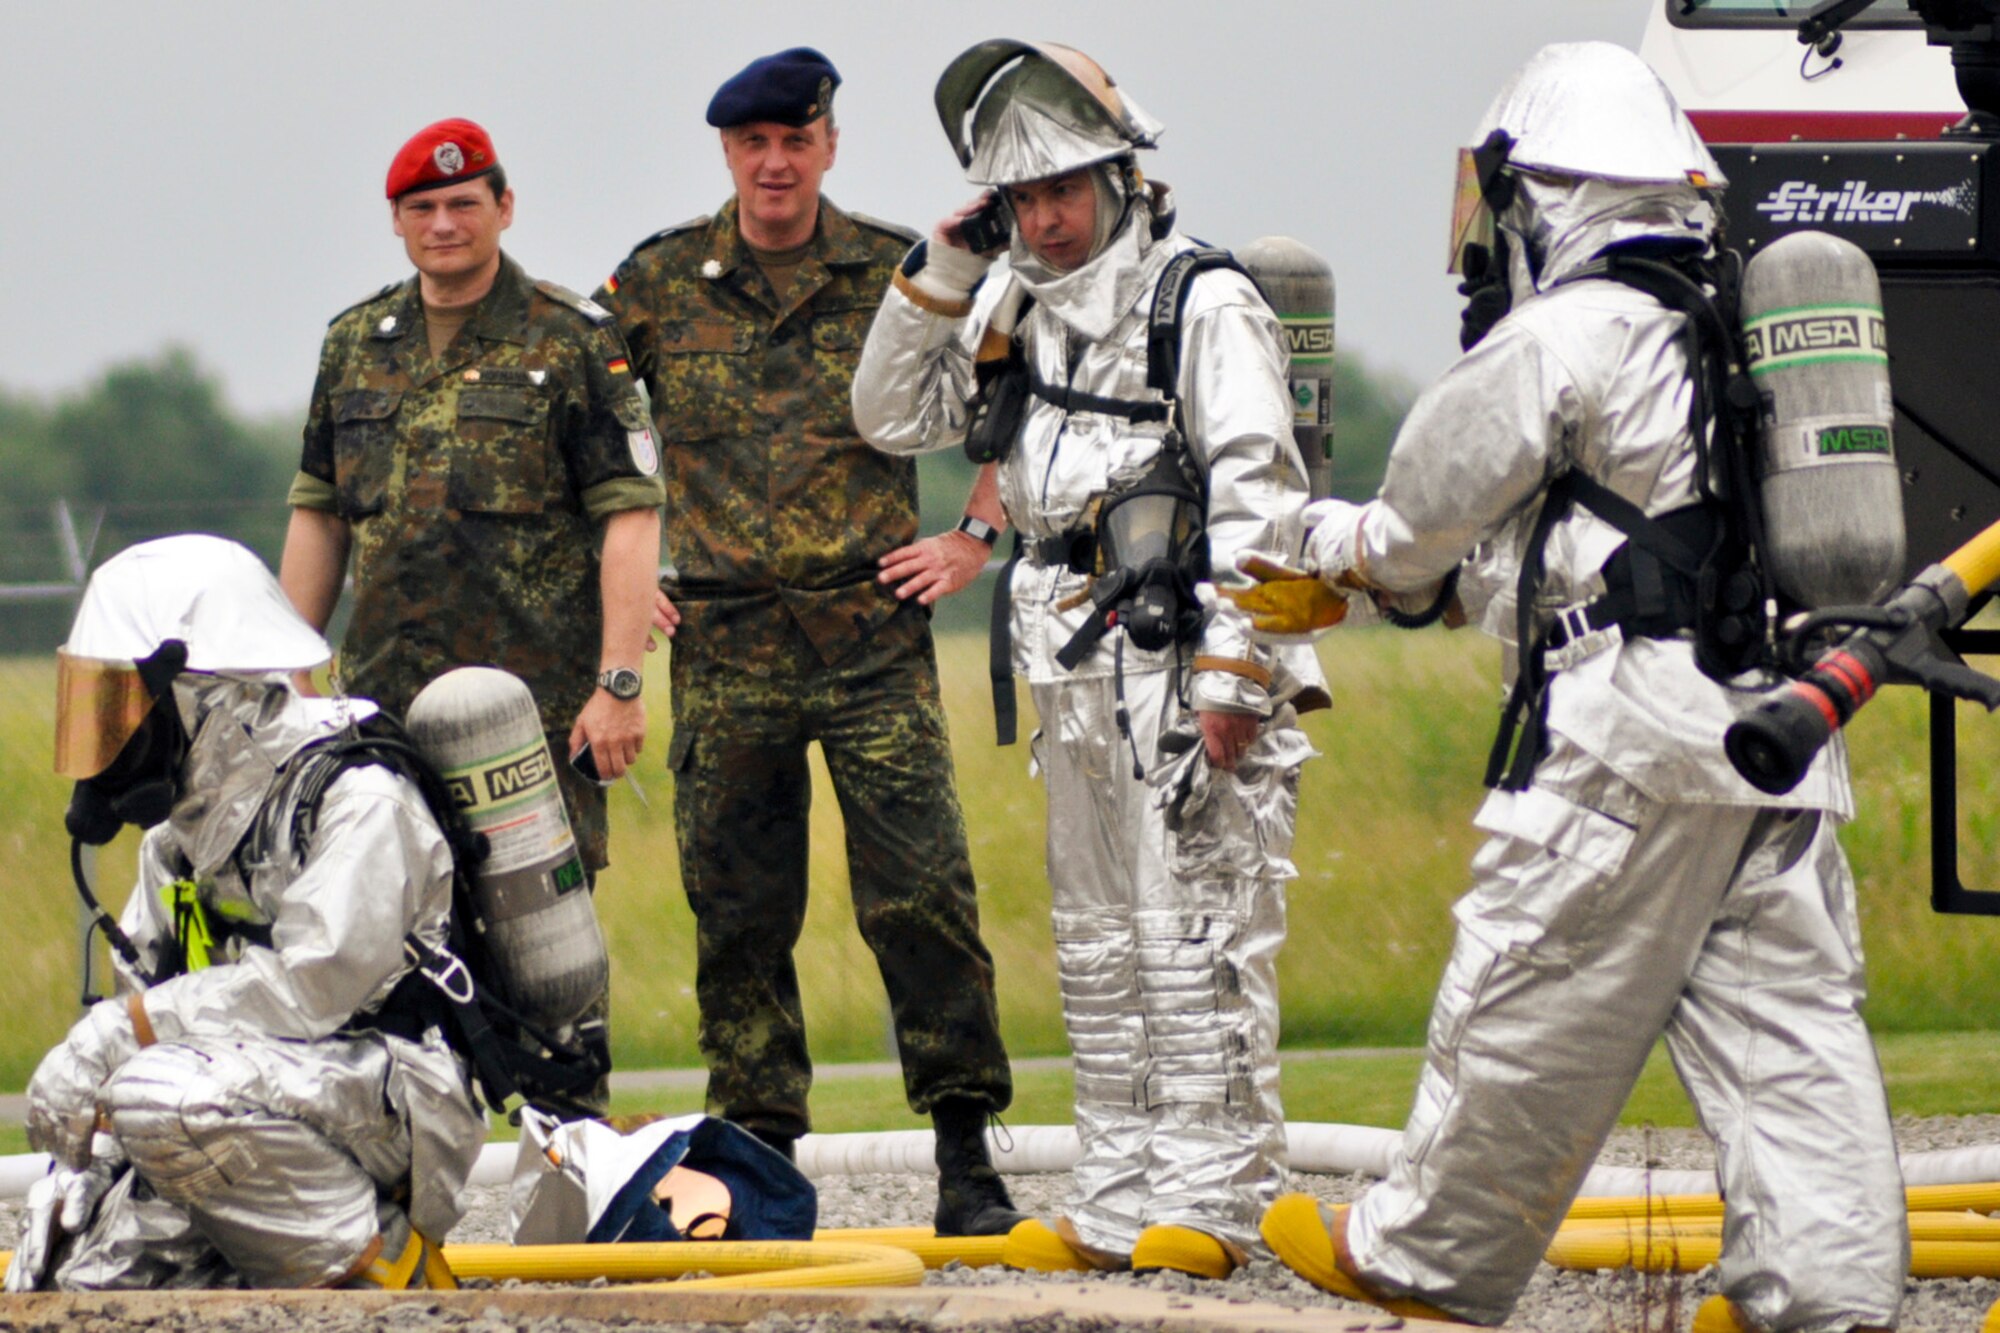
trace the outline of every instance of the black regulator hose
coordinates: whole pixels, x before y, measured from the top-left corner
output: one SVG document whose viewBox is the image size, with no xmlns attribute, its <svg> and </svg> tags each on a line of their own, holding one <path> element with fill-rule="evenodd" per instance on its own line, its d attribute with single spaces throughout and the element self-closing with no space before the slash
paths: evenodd
<svg viewBox="0 0 2000 1333">
<path fill-rule="evenodd" d="M 104 909 L 92 890 L 83 867 L 82 850 L 85 844 L 81 838 L 72 838 L 70 860 L 73 881 L 82 902 L 91 919 L 91 928 L 102 932 L 108 944 L 141 977 L 151 979 L 133 942 Z M 85 986 L 84 1004 L 92 1003 L 97 997 L 89 994 L 88 957 L 88 937 L 86 933 Z"/>
<path fill-rule="evenodd" d="M 1386 621 L 1393 626 L 1404 629 L 1422 629 L 1436 623 L 1444 614 L 1456 597 L 1460 567 L 1454 566 L 1441 582 L 1439 591 L 1429 606 L 1420 612 L 1408 613 L 1386 603 L 1380 607 Z"/>
</svg>

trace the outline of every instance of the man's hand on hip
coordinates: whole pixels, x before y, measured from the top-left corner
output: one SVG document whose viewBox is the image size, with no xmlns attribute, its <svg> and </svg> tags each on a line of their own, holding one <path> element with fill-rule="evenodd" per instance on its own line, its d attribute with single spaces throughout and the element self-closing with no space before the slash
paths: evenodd
<svg viewBox="0 0 2000 1333">
<path fill-rule="evenodd" d="M 965 533 L 954 531 L 922 539 L 887 553 L 878 562 L 881 568 L 878 581 L 894 585 L 897 598 L 906 600 L 914 596 L 925 607 L 968 586 L 983 569 L 991 553 L 991 546 Z"/>
<path fill-rule="evenodd" d="M 681 621 L 681 614 L 664 591 L 655 590 L 651 628 L 669 638 L 674 636 Z M 649 635 L 646 641 L 646 651 L 655 651 L 658 645 Z"/>
<path fill-rule="evenodd" d="M 579 715 L 569 738 L 569 755 L 573 757 L 586 743 L 590 745 L 600 777 L 606 782 L 621 777 L 642 751 L 646 728 L 646 718 L 643 697 L 620 701 L 601 686 L 590 698 Z"/>
</svg>

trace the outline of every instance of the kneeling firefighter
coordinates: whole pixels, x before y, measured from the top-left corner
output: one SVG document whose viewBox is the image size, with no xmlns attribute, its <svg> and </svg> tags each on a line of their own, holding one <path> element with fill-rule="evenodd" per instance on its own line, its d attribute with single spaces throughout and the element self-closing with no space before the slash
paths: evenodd
<svg viewBox="0 0 2000 1333">
<path fill-rule="evenodd" d="M 1243 1261 L 1282 1173 L 1284 1134 L 1277 1080 L 1275 955 L 1282 942 L 1299 769 L 1311 753 L 1296 712 L 1327 700 L 1311 650 L 1251 644 L 1246 615 L 1214 600 L 1210 568 L 1232 576 L 1238 551 L 1299 541 L 1308 483 L 1294 440 L 1282 330 L 1254 285 L 1231 261 L 1176 232 L 1170 192 L 1140 176 L 1135 150 L 1151 147 L 1160 128 L 1086 55 L 1064 47 L 998 39 L 970 48 L 943 73 L 936 104 L 969 181 L 993 192 L 945 221 L 907 257 L 872 326 L 853 388 L 860 433 L 885 452 L 909 453 L 966 445 L 1018 532 L 994 623 L 1011 634 L 1011 668 L 1028 679 L 1040 722 L 1033 753 L 1048 786 L 1047 872 L 1083 1150 L 1064 1217 L 1023 1223 L 1010 1237 L 1009 1261 L 1033 1266 L 1171 1268 L 1222 1278 Z M 1003 280 L 982 281 L 1003 244 L 1011 262 Z"/>
<path fill-rule="evenodd" d="M 1708 150 L 1651 69 L 1617 46 L 1589 42 L 1543 49 L 1502 89 L 1461 161 L 1460 202 L 1498 224 L 1467 266 L 1496 280 L 1470 283 L 1468 353 L 1419 398 L 1394 444 L 1379 497 L 1364 506 L 1321 501 L 1305 552 L 1323 587 L 1427 603 L 1453 570 L 1464 609 L 1505 644 L 1515 688 L 1476 823 L 1486 834 L 1430 1021 L 1427 1064 L 1390 1174 L 1352 1206 L 1323 1211 L 1306 1195 L 1279 1200 L 1262 1233 L 1286 1263 L 1324 1288 L 1410 1315 L 1500 1325 L 1514 1307 L 1661 1034 L 1716 1150 L 1726 1213 L 1718 1286 L 1696 1330 L 1842 1330 L 1895 1324 L 1908 1254 L 1903 1193 L 1880 1072 L 1860 1011 L 1864 984 L 1853 882 L 1834 833 L 1853 808 L 1843 751 L 1831 745 L 1782 801 L 1740 779 L 1724 754 L 1723 732 L 1763 696 L 1754 652 L 1766 635 L 1738 619 L 1778 600 L 1757 591 L 1759 559 L 1796 572 L 1805 529 L 1770 530 L 1816 507 L 1771 503 L 1758 514 L 1737 414 L 1757 411 L 1759 361 L 1730 350 L 1730 258 L 1715 242 L 1721 179 Z M 1829 586 L 1852 597 L 1891 583 L 1902 557 L 1900 518 L 1827 502 L 1821 539 L 1876 553 Z M 1777 478 L 1828 495 L 1874 479 L 1839 463 Z M 1305 600 L 1277 598 L 1257 623 L 1276 632 L 1310 628 L 1278 612 Z M 1886 413 L 1886 383 L 1863 406 Z"/>
<path fill-rule="evenodd" d="M 400 1021 L 395 1002 L 417 951 L 444 948 L 452 903 L 452 853 L 418 788 L 385 766 L 338 766 L 328 749 L 376 711 L 368 702 L 300 697 L 288 676 L 328 661 L 329 645 L 295 613 L 272 574 L 244 547 L 192 534 L 146 543 L 119 554 L 93 574 L 60 659 L 56 771 L 77 781 L 67 823 L 79 843 L 105 843 L 127 822 L 145 827 L 136 886 L 116 928 L 118 995 L 96 1003 L 37 1068 L 28 1091 L 28 1141 L 55 1158 L 53 1173 L 36 1184 L 6 1289 L 449 1284 L 437 1245 L 460 1217 L 459 1197 L 485 1134 L 465 1066 L 436 1028 Z"/>
</svg>

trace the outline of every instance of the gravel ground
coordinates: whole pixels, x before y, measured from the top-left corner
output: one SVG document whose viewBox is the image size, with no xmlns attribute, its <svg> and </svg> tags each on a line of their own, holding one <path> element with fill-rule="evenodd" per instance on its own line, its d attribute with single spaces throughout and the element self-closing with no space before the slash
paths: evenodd
<svg viewBox="0 0 2000 1333">
<path fill-rule="evenodd" d="M 1686 1276 L 1648 1277 L 1633 1273 L 1569 1273 L 1542 1265 L 1506 1328 L 1537 1333 L 1679 1333 L 1713 1287 L 1713 1269 Z M 253 1309 L 235 1317 L 188 1319 L 186 1333 L 402 1333 L 591 1333 L 671 1326 L 569 1319 L 509 1320 L 494 1309 L 477 1318 L 410 1308 L 373 1320 L 347 1316 L 308 1319 Z M 935 1202 L 934 1184 L 927 1176 L 833 1176 L 820 1181 L 820 1222 L 827 1227 L 926 1225 Z M 1270 1301 L 1292 1307 L 1361 1312 L 1366 1310 L 1320 1292 L 1269 1258 L 1254 1262 L 1221 1285 L 1176 1274 L 1061 1276 L 1061 1280 L 1130 1284 L 1170 1293 Z M 1907 1330 L 1971 1333 L 2000 1297 L 2000 1279 L 1910 1281 L 1901 1321 Z M 1599 1159 L 1608 1164 L 1682 1170 L 1713 1165 L 1707 1140 L 1694 1130 L 1620 1130 Z M 2000 1116 L 1911 1118 L 1897 1122 L 1898 1141 L 1906 1152 L 2000 1141 Z M 918 1333 L 908 1319 L 862 1321 L 836 1316 L 796 1320 L 772 1315 L 746 1327 L 753 1333 Z M 507 1240 L 505 1189 L 475 1190 L 471 1210 L 451 1238 L 460 1243 Z M 1009 1177 L 1017 1206 L 1043 1215 L 1060 1210 L 1068 1176 L 1038 1175 Z M 926 1274 L 927 1285 L 1021 1284 L 1052 1280 L 995 1268 L 971 1269 L 955 1266 Z M 1366 1177 L 1298 1174 L 1292 1184 L 1330 1201 L 1352 1200 L 1369 1182 Z M 1105 1324 L 1051 1315 L 1020 1323 L 1021 1333 L 1101 1333 Z M 116 1319 L 91 1321 L 90 1333 L 123 1333 L 138 1326 Z M 0 1206 L 0 1226 L 12 1234 L 12 1205 Z M 178 1319 L 150 1327 L 180 1333 Z M 10 1327 L 0 1306 L 0 1328 Z M 1343 1325 L 1330 1317 L 1329 1331 Z"/>
</svg>

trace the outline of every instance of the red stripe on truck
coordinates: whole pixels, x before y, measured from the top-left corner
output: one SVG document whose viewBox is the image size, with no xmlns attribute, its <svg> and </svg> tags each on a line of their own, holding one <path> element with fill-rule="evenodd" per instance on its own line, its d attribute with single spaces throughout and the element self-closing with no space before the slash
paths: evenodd
<svg viewBox="0 0 2000 1333">
<path fill-rule="evenodd" d="M 1866 112 L 1771 111 L 1689 111 L 1688 115 L 1705 141 L 1712 143 L 1768 143 L 1801 140 L 1814 142 L 1909 139 L 1933 139 L 1965 116 L 1963 110 L 1947 112 L 1870 111 Z"/>
</svg>

